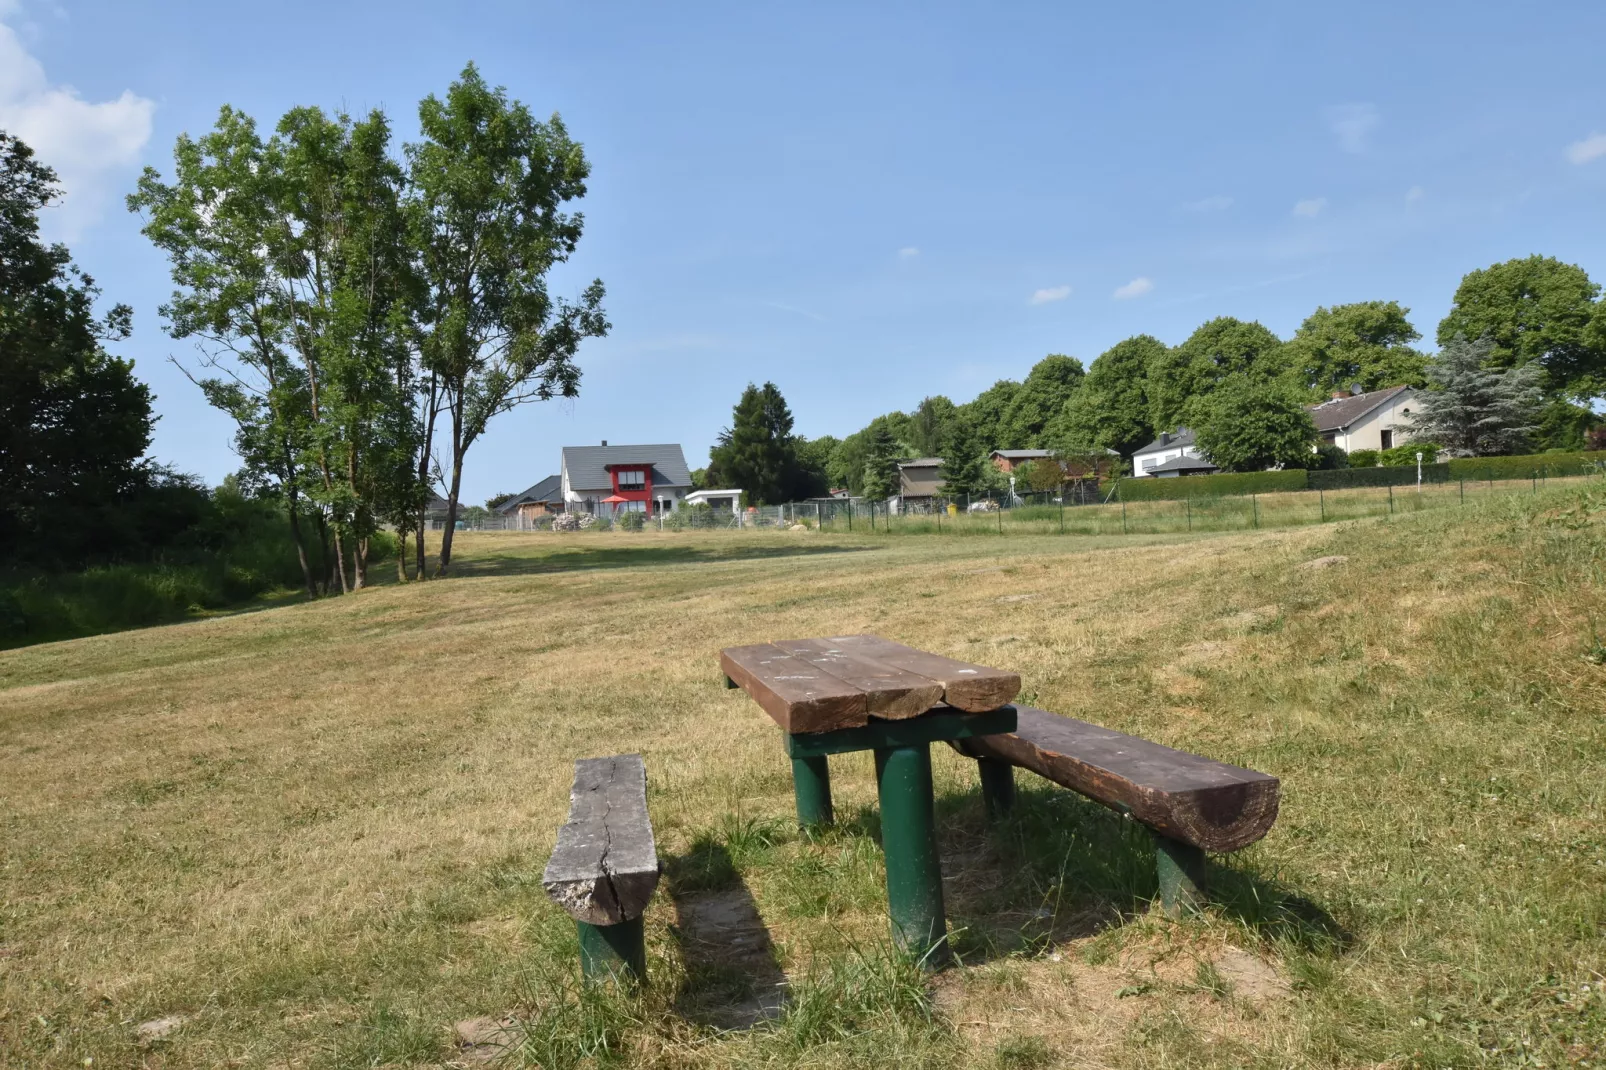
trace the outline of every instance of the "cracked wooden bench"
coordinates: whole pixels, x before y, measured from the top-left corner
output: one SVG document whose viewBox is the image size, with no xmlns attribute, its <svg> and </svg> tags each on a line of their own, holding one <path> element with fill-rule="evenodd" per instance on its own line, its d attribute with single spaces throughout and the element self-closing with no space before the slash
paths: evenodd
<svg viewBox="0 0 1606 1070">
<path fill-rule="evenodd" d="M 638 984 L 645 976 L 645 948 L 642 916 L 659 880 L 660 868 L 646 800 L 646 776 L 642 756 L 635 754 L 576 760 L 568 819 L 559 832 L 556 845 L 543 875 L 543 886 L 554 901 L 577 921 L 582 975 L 588 981 L 617 975 Z"/>
<path fill-rule="evenodd" d="M 1163 746 L 1137 737 L 1031 707 L 1017 706 L 1015 731 L 953 741 L 952 746 L 962 754 L 977 759 L 985 804 L 992 815 L 1006 814 L 1014 799 L 1013 767 L 1027 769 L 1148 826 L 1154 838 L 1162 905 L 1168 915 L 1179 916 L 1204 900 L 1205 852 L 1234 852 L 1264 837 L 1278 814 L 1280 785 L 1278 778 Z"/>
</svg>

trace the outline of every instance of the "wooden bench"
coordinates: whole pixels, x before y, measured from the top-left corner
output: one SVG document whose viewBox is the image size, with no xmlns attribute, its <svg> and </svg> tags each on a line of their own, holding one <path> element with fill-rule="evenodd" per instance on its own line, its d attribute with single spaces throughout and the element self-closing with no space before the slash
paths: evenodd
<svg viewBox="0 0 1606 1070">
<path fill-rule="evenodd" d="M 1148 826 L 1155 839 L 1162 906 L 1169 915 L 1178 916 L 1203 900 L 1205 852 L 1231 852 L 1257 841 L 1271 828 L 1279 809 L 1278 778 L 1174 749 L 1116 731 L 1030 707 L 1018 706 L 1015 732 L 959 740 L 951 744 L 961 753 L 977 759 L 985 803 L 991 815 L 1007 813 L 1014 799 L 1013 767 L 1023 767 Z"/>
<path fill-rule="evenodd" d="M 589 981 L 619 974 L 636 983 L 645 977 L 645 951 L 642 915 L 659 881 L 660 867 L 646 801 L 646 774 L 640 754 L 576 760 L 568 820 L 559 831 L 557 843 L 544 872 L 543 885 L 553 900 L 576 920 L 579 935 L 582 975 Z"/>
</svg>

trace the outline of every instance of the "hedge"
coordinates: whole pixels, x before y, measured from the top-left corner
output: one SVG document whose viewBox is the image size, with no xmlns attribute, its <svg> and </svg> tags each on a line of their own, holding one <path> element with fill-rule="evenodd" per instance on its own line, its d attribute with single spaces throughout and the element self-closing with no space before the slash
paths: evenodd
<svg viewBox="0 0 1606 1070">
<path fill-rule="evenodd" d="M 1174 477 L 1131 477 L 1121 479 L 1118 484 L 1117 501 L 1171 500 L 1303 490 L 1307 488 L 1307 472 L 1301 468 L 1287 470 Z"/>
<path fill-rule="evenodd" d="M 1312 471 L 1308 473 L 1308 485 L 1311 489 L 1336 490 L 1358 487 L 1373 487 L 1415 485 L 1418 472 L 1413 464 L 1409 467 L 1401 466 L 1382 466 Z M 1452 479 L 1449 463 L 1422 464 L 1422 479 L 1424 483 L 1444 483 Z"/>
<path fill-rule="evenodd" d="M 1598 470 L 1598 466 L 1606 461 L 1606 450 L 1593 452 L 1557 453 L 1495 457 L 1456 458 L 1449 462 L 1450 478 L 1454 480 L 1497 480 L 1528 479 L 1535 476 L 1548 477 L 1575 476 Z"/>
</svg>

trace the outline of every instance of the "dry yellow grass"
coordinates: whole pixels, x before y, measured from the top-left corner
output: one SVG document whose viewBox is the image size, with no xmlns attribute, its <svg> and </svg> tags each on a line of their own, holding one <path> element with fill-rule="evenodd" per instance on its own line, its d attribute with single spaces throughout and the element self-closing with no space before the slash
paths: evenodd
<svg viewBox="0 0 1606 1070">
<path fill-rule="evenodd" d="M 654 990 L 643 1003 L 598 1014 L 619 1026 L 589 1058 L 642 1065 L 1324 1065 L 1597 1064 L 1606 1017 L 1598 991 L 1606 965 L 1601 646 L 1603 527 L 1599 491 L 1572 489 L 1383 521 L 1208 537 L 895 539 L 780 533 L 460 536 L 460 577 L 321 602 L 0 653 L 0 1061 L 9 1066 L 377 1066 L 463 1061 L 452 1023 L 504 1013 L 538 1029 L 565 1005 L 570 929 L 539 888 L 539 873 L 566 808 L 571 758 L 640 750 L 669 878 L 648 919 Z M 737 642 L 864 630 L 1024 674 L 1024 700 L 1284 777 L 1284 814 L 1269 838 L 1216 869 L 1223 906 L 1180 926 L 1147 914 L 1152 860 L 1115 817 L 1051 787 L 1025 791 L 1021 816 L 1000 830 L 984 826 L 972 769 L 942 748 L 935 752 L 951 915 L 967 965 L 934 981 L 930 1014 L 891 995 L 899 981 L 874 974 L 885 927 L 868 757 L 837 764 L 840 831 L 812 844 L 790 834 L 790 785 L 774 727 L 743 694 L 721 689 L 715 652 Z M 720 1034 L 721 1012 L 750 998 L 756 961 L 687 939 L 707 889 L 752 906 L 797 997 L 778 1024 Z M 1328 569 L 1300 564 L 1333 553 L 1349 559 Z M 848 1013 L 853 984 L 872 1011 Z"/>
</svg>

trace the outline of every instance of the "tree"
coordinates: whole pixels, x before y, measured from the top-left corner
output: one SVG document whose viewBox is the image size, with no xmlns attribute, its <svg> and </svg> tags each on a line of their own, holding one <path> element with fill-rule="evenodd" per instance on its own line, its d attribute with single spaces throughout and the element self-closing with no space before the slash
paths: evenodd
<svg viewBox="0 0 1606 1070">
<path fill-rule="evenodd" d="M 1025 380 L 1013 393 L 1001 417 L 999 428 L 1000 444 L 992 448 L 1041 448 L 1046 427 L 1062 413 L 1067 403 L 1082 385 L 1085 375 L 1083 365 L 1075 358 L 1058 354 L 1051 354 L 1033 366 Z"/>
<path fill-rule="evenodd" d="M 971 401 L 959 407 L 958 418 L 970 423 L 976 437 L 984 451 L 1010 447 L 1006 443 L 1006 414 L 1022 384 L 1009 380 L 999 380 Z"/>
<path fill-rule="evenodd" d="M 1285 349 L 1291 373 L 1300 385 L 1309 388 L 1315 399 L 1359 385 L 1365 392 L 1398 385 L 1425 386 L 1426 356 L 1409 344 L 1422 337 L 1407 318 L 1410 310 L 1393 301 L 1369 301 L 1316 309 L 1302 324 Z"/>
<path fill-rule="evenodd" d="M 1066 469 L 1064 463 L 1056 455 L 1029 462 L 1016 468 L 1015 472 L 1018 488 L 1024 488 L 1036 492 L 1058 493 L 1066 481 Z"/>
<path fill-rule="evenodd" d="M 1280 466 L 1304 468 L 1315 462 L 1311 451 L 1317 440 L 1316 428 L 1301 396 L 1289 385 L 1245 372 L 1227 377 L 1207 394 L 1193 399 L 1186 409 L 1186 424 L 1194 431 L 1200 451 L 1221 469 L 1231 472 L 1258 471 Z"/>
<path fill-rule="evenodd" d="M 798 465 L 792 432 L 793 418 L 783 397 L 773 383 L 767 382 L 760 388 L 749 383 L 734 409 L 732 427 L 721 432 L 718 444 L 712 452 L 710 465 L 728 485 L 740 488 L 750 504 L 778 504 L 788 500 L 796 482 Z"/>
<path fill-rule="evenodd" d="M 1549 374 L 1549 386 L 1586 403 L 1606 394 L 1606 332 L 1600 329 L 1601 306 L 1596 301 L 1600 289 L 1580 267 L 1537 255 L 1504 262 L 1466 274 L 1456 291 L 1451 310 L 1438 326 L 1437 341 L 1446 348 L 1458 337 L 1489 340 L 1488 358 L 1494 368 L 1509 368 L 1535 362 Z"/>
<path fill-rule="evenodd" d="M 1058 421 L 1050 424 L 1047 435 L 1054 449 L 1082 453 L 1091 450 L 1113 449 L 1127 457 L 1155 437 L 1148 387 L 1149 368 L 1167 353 L 1165 345 L 1151 336 L 1141 335 L 1121 341 L 1094 360 L 1079 391 L 1072 394 Z"/>
<path fill-rule="evenodd" d="M 812 439 L 800 436 L 795 440 L 796 468 L 793 487 L 788 494 L 793 501 L 814 497 L 823 497 L 828 493 L 831 485 L 828 472 L 831 459 L 841 442 L 833 436 L 827 435 Z"/>
<path fill-rule="evenodd" d="M 548 273 L 573 254 L 583 231 L 583 216 L 564 207 L 585 195 L 589 167 L 580 144 L 571 139 L 559 116 L 538 122 L 524 105 L 509 100 L 504 90 L 491 88 L 470 63 L 441 100 L 431 95 L 418 106 L 422 140 L 406 147 L 412 195 L 408 206 L 427 298 L 422 319 L 422 362 L 440 384 L 443 408 L 449 420 L 447 514 L 438 572 L 448 570 L 465 456 L 495 416 L 528 401 L 577 396 L 581 372 L 575 360 L 583 339 L 605 335 L 610 326 L 602 309 L 604 285 L 596 278 L 574 303 L 550 296 Z"/>
<path fill-rule="evenodd" d="M 962 420 L 956 423 L 939 471 L 943 493 L 951 499 L 963 496 L 973 497 L 983 493 L 987 487 L 989 472 L 994 469 L 989 459 L 990 451 L 981 441 L 972 422 Z"/>
<path fill-rule="evenodd" d="M 1474 456 L 1521 452 L 1538 427 L 1543 400 L 1544 368 L 1537 360 L 1499 368 L 1493 340 L 1485 338 L 1473 343 L 1456 335 L 1426 367 L 1431 389 L 1417 394 L 1418 410 L 1413 416 L 1410 430 L 1414 438 L 1436 442 L 1449 456 Z"/>
<path fill-rule="evenodd" d="M 958 417 L 958 409 L 946 396 L 938 395 L 925 397 L 909 418 L 907 433 L 907 443 L 913 455 L 923 457 L 938 457 L 942 456 L 953 433 L 954 425 Z"/>
<path fill-rule="evenodd" d="M 38 212 L 60 195 L 55 172 L 37 159 L 26 144 L 0 130 L 0 479 L 6 490 L 0 501 L 0 542 L 12 564 L 25 557 L 55 565 L 74 565 L 88 556 L 115 556 L 117 547 L 102 540 L 108 533 L 102 514 L 110 505 L 149 484 L 153 473 L 142 461 L 154 423 L 149 389 L 134 378 L 132 363 L 107 354 L 101 343 L 127 337 L 131 320 L 130 308 L 119 304 L 98 319 L 93 308 L 100 293 L 92 278 L 77 271 L 64 245 L 43 245 L 38 236 Z"/>
<path fill-rule="evenodd" d="M 900 492 L 901 485 L 900 473 L 897 464 L 900 454 L 899 444 L 892 434 L 886 422 L 872 425 L 866 445 L 862 486 L 864 496 L 873 500 L 890 498 Z"/>
<path fill-rule="evenodd" d="M 1190 401 L 1207 395 L 1232 376 L 1242 376 L 1257 382 L 1279 377 L 1287 368 L 1281 340 L 1258 322 L 1246 322 L 1222 316 L 1203 324 L 1182 345 L 1156 354 L 1150 364 L 1148 388 L 1152 427 L 1167 431 L 1178 427 Z"/>
</svg>

